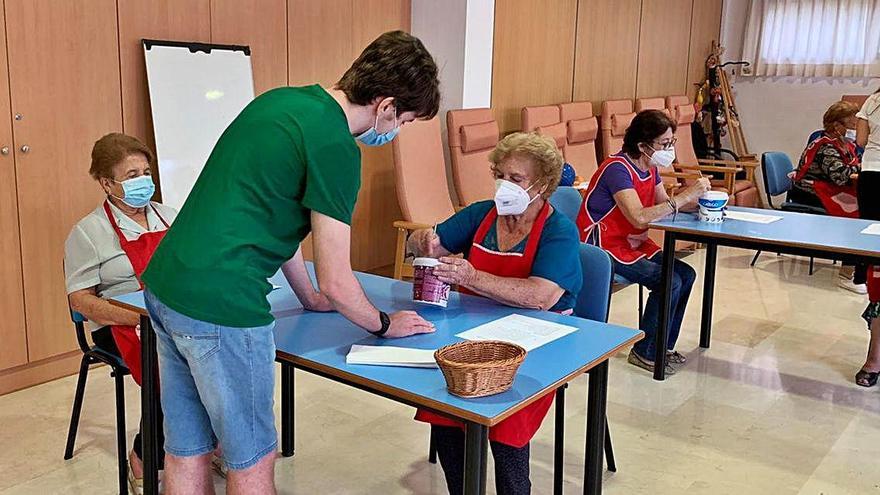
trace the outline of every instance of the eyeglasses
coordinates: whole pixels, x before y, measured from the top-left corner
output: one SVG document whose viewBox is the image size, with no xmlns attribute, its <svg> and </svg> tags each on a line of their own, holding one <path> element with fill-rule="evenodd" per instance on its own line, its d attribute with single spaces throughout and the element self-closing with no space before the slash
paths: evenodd
<svg viewBox="0 0 880 495">
<path fill-rule="evenodd" d="M 666 142 L 663 142 L 653 141 L 653 143 L 658 144 L 662 149 L 667 150 L 672 149 L 677 142 L 677 138 L 673 137 L 672 139 Z"/>
</svg>

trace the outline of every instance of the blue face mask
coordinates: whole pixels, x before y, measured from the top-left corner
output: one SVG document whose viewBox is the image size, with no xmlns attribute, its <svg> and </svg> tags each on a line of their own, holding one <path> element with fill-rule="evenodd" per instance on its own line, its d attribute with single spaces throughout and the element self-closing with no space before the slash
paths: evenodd
<svg viewBox="0 0 880 495">
<path fill-rule="evenodd" d="M 133 208 L 141 208 L 146 206 L 149 202 L 155 191 L 155 186 L 150 175 L 145 175 L 122 181 L 113 181 L 122 184 L 124 195 L 120 200 L 127 205 Z"/>
<path fill-rule="evenodd" d="M 398 134 L 400 129 L 395 118 L 395 126 L 392 130 L 380 135 L 376 129 L 376 125 L 378 124 L 378 116 L 377 114 L 376 121 L 373 127 L 356 137 L 357 140 L 368 146 L 381 146 L 393 140 Z"/>
</svg>

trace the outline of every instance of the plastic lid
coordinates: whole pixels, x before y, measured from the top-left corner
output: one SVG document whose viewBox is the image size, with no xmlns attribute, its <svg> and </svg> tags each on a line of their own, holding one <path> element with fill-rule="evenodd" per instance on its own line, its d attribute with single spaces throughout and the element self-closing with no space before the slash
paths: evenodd
<svg viewBox="0 0 880 495">
<path fill-rule="evenodd" d="M 423 257 L 419 257 L 414 259 L 412 264 L 414 267 L 416 266 L 435 267 L 439 265 L 440 261 L 434 258 Z"/>
<path fill-rule="evenodd" d="M 703 194 L 700 198 L 701 199 L 712 201 L 721 200 L 728 200 L 729 196 L 727 192 L 721 191 L 708 191 Z"/>
</svg>

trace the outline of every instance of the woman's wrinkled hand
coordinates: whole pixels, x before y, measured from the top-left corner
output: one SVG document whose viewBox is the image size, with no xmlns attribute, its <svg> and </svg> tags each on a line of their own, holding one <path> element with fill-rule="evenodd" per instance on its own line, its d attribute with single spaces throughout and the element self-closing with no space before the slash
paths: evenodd
<svg viewBox="0 0 880 495">
<path fill-rule="evenodd" d="M 434 268 L 434 275 L 443 282 L 450 284 L 468 287 L 473 283 L 476 276 L 477 271 L 469 261 L 463 258 L 445 257 L 439 258 L 440 264 Z"/>
</svg>

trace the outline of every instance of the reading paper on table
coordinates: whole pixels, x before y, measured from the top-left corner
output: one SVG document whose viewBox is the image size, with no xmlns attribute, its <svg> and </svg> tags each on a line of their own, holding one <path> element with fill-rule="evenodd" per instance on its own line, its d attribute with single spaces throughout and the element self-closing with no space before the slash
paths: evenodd
<svg viewBox="0 0 880 495">
<path fill-rule="evenodd" d="M 410 367 L 433 368 L 438 367 L 434 358 L 434 350 L 429 350 L 387 346 L 370 346 L 353 344 L 346 358 L 346 364 Z"/>
<path fill-rule="evenodd" d="M 479 326 L 456 335 L 466 340 L 498 340 L 519 345 L 529 351 L 560 338 L 577 330 L 577 327 L 565 325 L 520 315 L 514 314 Z"/>
<path fill-rule="evenodd" d="M 768 215 L 739 211 L 726 211 L 726 218 L 729 219 L 737 220 L 755 223 L 768 224 L 782 219 L 781 216 Z"/>
<path fill-rule="evenodd" d="M 880 235 L 880 223 L 873 223 L 861 231 L 861 234 L 876 235 Z"/>
</svg>

